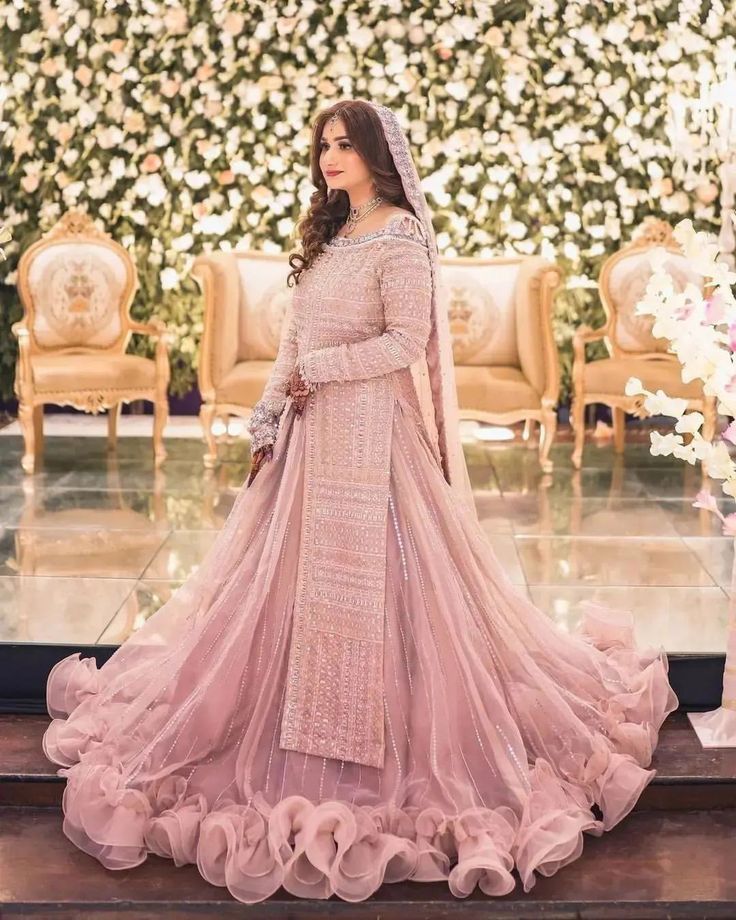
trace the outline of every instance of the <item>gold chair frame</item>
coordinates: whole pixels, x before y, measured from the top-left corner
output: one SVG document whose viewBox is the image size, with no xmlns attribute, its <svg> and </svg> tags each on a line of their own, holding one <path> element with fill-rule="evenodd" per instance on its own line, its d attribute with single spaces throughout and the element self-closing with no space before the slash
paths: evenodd
<svg viewBox="0 0 736 920">
<path fill-rule="evenodd" d="M 632 357 L 681 365 L 676 356 L 662 352 L 627 351 L 617 343 L 615 336 L 616 312 L 609 290 L 610 275 L 616 264 L 633 253 L 659 246 L 674 254 L 682 256 L 682 251 L 673 236 L 673 228 L 667 221 L 650 218 L 644 221 L 639 235 L 604 261 L 599 275 L 598 288 L 606 319 L 605 326 L 594 329 L 586 325 L 579 326 L 573 337 L 573 361 L 572 376 L 573 394 L 570 419 L 574 434 L 573 465 L 577 470 L 581 468 L 585 436 L 585 408 L 588 404 L 601 403 L 612 409 L 614 452 L 621 455 L 625 449 L 625 414 L 628 412 L 638 417 L 645 415 L 642 396 L 614 395 L 602 392 L 586 391 L 584 385 L 585 345 L 600 340 L 604 341 L 611 358 Z M 717 402 L 715 396 L 687 399 L 688 409 L 701 411 L 704 416 L 703 437 L 711 441 L 717 431 Z"/>
<path fill-rule="evenodd" d="M 95 414 L 108 408 L 108 450 L 114 450 L 117 443 L 117 425 L 122 403 L 142 399 L 154 403 L 154 420 L 153 441 L 155 467 L 159 466 L 167 458 L 162 435 L 169 415 L 167 392 L 170 376 L 168 351 L 169 339 L 165 324 L 157 318 L 144 322 L 134 321 L 128 313 L 139 281 L 134 261 L 125 248 L 96 226 L 86 213 L 71 209 L 46 233 L 22 254 L 18 268 L 18 291 L 24 311 L 22 319 L 12 325 L 11 330 L 18 340 L 19 351 L 15 377 L 15 393 L 18 399 L 18 416 L 24 440 L 24 451 L 21 463 L 25 473 L 32 474 L 43 449 L 43 404 L 68 405 Z M 104 347 L 76 346 L 45 347 L 39 344 L 34 335 L 35 309 L 29 286 L 29 270 L 35 256 L 47 247 L 70 242 L 91 242 L 112 249 L 125 265 L 126 281 L 119 303 L 120 333 L 112 344 Z M 155 341 L 155 387 L 123 386 L 112 388 L 74 388 L 37 392 L 34 385 L 33 362 L 38 355 L 124 355 L 132 333 L 150 335 Z"/>
<path fill-rule="evenodd" d="M 203 332 L 199 351 L 198 374 L 198 384 L 202 400 L 199 415 L 206 447 L 203 461 L 206 469 L 213 469 L 217 464 L 217 438 L 211 429 L 216 417 L 233 415 L 246 419 L 250 418 L 252 408 L 239 403 L 227 402 L 218 399 L 214 372 L 215 362 L 214 351 L 216 344 L 215 328 L 218 305 L 216 301 L 216 288 L 212 266 L 206 261 L 208 253 L 196 258 L 190 272 L 200 287 L 204 300 Z M 285 262 L 285 253 L 267 253 L 256 250 L 239 250 L 232 253 L 235 257 L 249 257 L 256 256 L 260 259 L 277 262 Z"/>
<path fill-rule="evenodd" d="M 542 349 L 545 373 L 545 385 L 541 395 L 539 409 L 522 409 L 505 412 L 495 412 L 469 408 L 459 408 L 459 418 L 495 424 L 507 424 L 525 420 L 528 429 L 535 420 L 541 427 L 539 458 L 544 473 L 552 472 L 553 464 L 549 457 L 557 428 L 556 406 L 559 398 L 560 380 L 559 358 L 554 338 L 552 319 L 555 293 L 562 280 L 562 271 L 553 263 L 547 263 L 530 278 L 530 283 L 539 288 Z M 217 464 L 217 440 L 212 430 L 212 424 L 217 417 L 231 415 L 249 418 L 252 408 L 241 404 L 219 401 L 214 377 L 216 338 L 215 329 L 217 317 L 216 287 L 213 269 L 207 260 L 209 253 L 196 258 L 191 273 L 199 285 L 204 297 L 203 335 L 200 346 L 198 370 L 198 381 L 202 399 L 200 416 L 206 447 L 203 465 L 210 470 Z M 523 261 L 524 256 L 498 258 L 458 257 L 442 257 L 440 261 L 443 266 L 515 264 Z M 284 262 L 285 253 L 267 253 L 251 250 L 241 250 L 231 253 L 237 257 L 248 257 L 256 255 L 261 259 Z"/>
<path fill-rule="evenodd" d="M 472 420 L 497 425 L 504 425 L 525 421 L 525 436 L 529 435 L 531 423 L 536 422 L 540 424 L 539 455 L 540 467 L 545 474 L 553 471 L 553 463 L 549 455 L 557 432 L 557 417 L 556 408 L 559 400 L 560 382 L 559 352 L 555 343 L 553 325 L 554 299 L 563 279 L 561 268 L 552 262 L 541 268 L 529 281 L 539 289 L 541 342 L 544 367 L 544 389 L 540 396 L 540 409 L 528 408 L 501 412 L 459 407 L 458 415 L 460 420 Z M 472 257 L 445 257 L 440 259 L 441 265 L 454 266 L 488 264 L 513 264 L 522 262 L 524 257 L 500 257 L 484 258 Z"/>
</svg>

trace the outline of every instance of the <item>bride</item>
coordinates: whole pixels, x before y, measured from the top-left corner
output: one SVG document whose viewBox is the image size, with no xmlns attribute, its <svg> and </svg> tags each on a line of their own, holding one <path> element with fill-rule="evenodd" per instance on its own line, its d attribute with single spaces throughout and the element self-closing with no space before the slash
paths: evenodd
<svg viewBox="0 0 736 920">
<path fill-rule="evenodd" d="M 198 571 L 101 667 L 76 653 L 55 664 L 47 681 L 50 721 L 43 749 L 66 779 L 63 830 L 71 841 L 110 869 L 129 869 L 153 854 L 196 865 L 204 878 L 246 903 L 261 901 L 282 887 L 298 897 L 364 900 L 385 882 L 446 880 L 453 895 L 505 895 L 521 880 L 524 891 L 581 855 L 584 832 L 599 836 L 627 816 L 655 772 L 648 768 L 663 720 L 679 703 L 668 681 L 666 652 L 635 648 L 631 615 L 588 603 L 578 633 L 564 633 L 508 580 L 477 519 L 459 437 L 450 334 L 432 221 L 406 139 L 391 109 L 357 98 L 322 110 L 314 124 L 310 171 L 317 190 L 302 226 L 302 251 L 289 259 L 296 286 L 273 370 L 249 423 L 252 439 L 252 474 Z"/>
</svg>

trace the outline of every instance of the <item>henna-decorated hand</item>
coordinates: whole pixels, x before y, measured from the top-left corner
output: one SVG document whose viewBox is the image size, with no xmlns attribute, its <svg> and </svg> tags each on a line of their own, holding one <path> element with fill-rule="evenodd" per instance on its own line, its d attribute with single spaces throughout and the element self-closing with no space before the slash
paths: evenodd
<svg viewBox="0 0 736 920">
<path fill-rule="evenodd" d="M 272 445 L 267 445 L 253 452 L 251 459 L 251 467 L 249 477 L 246 486 L 250 486 L 258 472 L 266 460 L 272 460 Z"/>
<path fill-rule="evenodd" d="M 294 369 L 287 383 L 287 395 L 291 396 L 294 408 L 297 415 L 301 415 L 305 407 L 307 398 L 312 389 L 306 381 L 302 377 L 298 365 Z"/>
</svg>

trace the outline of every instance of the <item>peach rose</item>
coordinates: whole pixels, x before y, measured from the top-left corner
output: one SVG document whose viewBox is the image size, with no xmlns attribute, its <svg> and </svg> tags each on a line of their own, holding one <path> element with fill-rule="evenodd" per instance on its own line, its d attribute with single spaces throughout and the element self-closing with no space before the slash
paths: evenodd
<svg viewBox="0 0 736 920">
<path fill-rule="evenodd" d="M 74 129 L 68 123 L 64 123 L 59 126 L 56 135 L 56 139 L 63 145 L 67 144 L 74 134 Z"/>
<path fill-rule="evenodd" d="M 24 191 L 31 193 L 35 191 L 39 187 L 40 181 L 38 174 L 30 174 L 23 177 L 21 181 L 21 185 Z"/>
<path fill-rule="evenodd" d="M 152 173 L 158 171 L 162 165 L 162 161 L 159 155 L 154 153 L 149 153 L 142 162 L 141 167 L 141 172 L 148 173 Z"/>
<path fill-rule="evenodd" d="M 206 63 L 199 66 L 196 71 L 196 78 L 200 81 L 206 81 L 215 74 L 215 68 L 210 64 Z"/>
<path fill-rule="evenodd" d="M 195 146 L 199 155 L 204 157 L 207 153 L 214 145 L 212 141 L 206 138 L 202 138 L 196 141 Z"/>
<path fill-rule="evenodd" d="M 718 186 L 712 182 L 704 182 L 695 187 L 696 195 L 699 202 L 706 205 L 711 203 L 718 197 L 719 191 Z"/>
<path fill-rule="evenodd" d="M 160 93 L 167 98 L 172 98 L 178 94 L 181 88 L 181 82 L 179 79 L 171 78 L 167 78 L 162 83 L 160 89 Z"/>
<path fill-rule="evenodd" d="M 143 116 L 140 112 L 128 112 L 125 116 L 123 122 L 123 126 L 126 132 L 135 132 L 142 131 L 145 125 L 145 122 Z"/>
<path fill-rule="evenodd" d="M 110 41 L 108 45 L 111 52 L 116 55 L 120 53 L 124 50 L 126 44 L 125 39 L 117 38 Z"/>
<path fill-rule="evenodd" d="M 75 77 L 82 86 L 87 87 L 91 84 L 94 73 L 87 65 L 80 65 L 75 72 Z"/>
<path fill-rule="evenodd" d="M 59 71 L 59 66 L 56 58 L 49 58 L 41 62 L 39 69 L 44 76 L 51 77 L 56 76 Z"/>
<path fill-rule="evenodd" d="M 485 43 L 492 47 L 497 48 L 503 46 L 504 42 L 504 36 L 502 30 L 495 26 L 491 26 L 486 32 L 484 36 Z"/>
<path fill-rule="evenodd" d="M 188 30 L 188 17 L 186 11 L 181 7 L 174 7 L 167 10 L 164 16 L 164 24 L 169 32 L 182 34 Z"/>
<path fill-rule="evenodd" d="M 231 169 L 221 170 L 217 175 L 217 181 L 222 185 L 229 185 L 233 183 L 235 179 L 235 175 Z"/>
<path fill-rule="evenodd" d="M 234 36 L 238 35 L 242 32 L 244 25 L 244 18 L 242 14 L 238 12 L 229 12 L 223 23 L 223 30 L 227 33 Z"/>
</svg>

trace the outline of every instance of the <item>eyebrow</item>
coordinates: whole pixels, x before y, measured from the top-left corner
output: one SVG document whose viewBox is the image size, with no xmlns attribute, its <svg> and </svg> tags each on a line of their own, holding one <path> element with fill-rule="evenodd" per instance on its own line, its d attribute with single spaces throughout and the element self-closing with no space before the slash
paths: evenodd
<svg viewBox="0 0 736 920">
<path fill-rule="evenodd" d="M 338 136 L 333 138 L 333 140 L 349 139 L 347 136 L 343 135 L 342 136 Z M 321 141 L 325 141 L 325 138 L 323 137 L 322 136 Z"/>
</svg>

